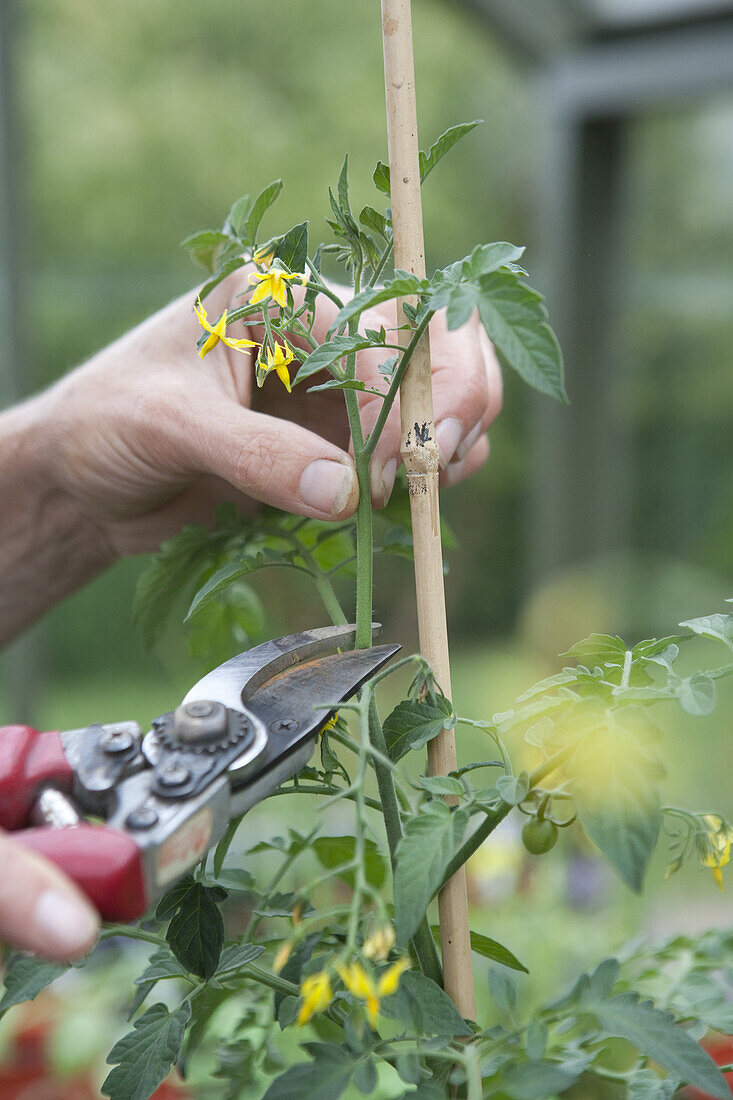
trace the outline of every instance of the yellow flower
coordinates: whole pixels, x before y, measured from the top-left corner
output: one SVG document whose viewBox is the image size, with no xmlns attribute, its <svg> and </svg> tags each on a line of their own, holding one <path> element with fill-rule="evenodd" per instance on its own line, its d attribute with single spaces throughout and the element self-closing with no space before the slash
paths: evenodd
<svg viewBox="0 0 733 1100">
<path fill-rule="evenodd" d="M 291 392 L 291 386 L 290 375 L 288 369 L 288 365 L 292 362 L 294 357 L 293 353 L 288 347 L 287 351 L 283 346 L 276 344 L 274 352 L 268 347 L 266 351 L 266 360 L 258 359 L 258 369 L 267 374 L 274 370 L 289 393 Z"/>
<path fill-rule="evenodd" d="M 701 817 L 708 829 L 705 839 L 705 852 L 701 858 L 703 865 L 711 869 L 716 882 L 721 890 L 723 889 L 723 879 L 722 868 L 731 861 L 731 849 L 733 842 L 733 830 L 727 827 L 720 816 L 707 814 Z"/>
<path fill-rule="evenodd" d="M 359 999 L 364 1001 L 368 1020 L 371 1027 L 376 1028 L 382 998 L 396 992 L 401 975 L 410 964 L 409 959 L 405 957 L 399 960 L 387 969 L 376 983 L 359 962 L 353 962 L 347 966 L 337 965 L 337 970 L 347 990 Z"/>
<path fill-rule="evenodd" d="M 302 983 L 301 988 L 302 1003 L 297 1020 L 297 1025 L 302 1026 L 309 1021 L 314 1014 L 324 1010 L 331 1001 L 333 995 L 329 975 L 325 970 L 306 978 Z"/>
<path fill-rule="evenodd" d="M 374 933 L 366 940 L 362 949 L 363 955 L 369 959 L 377 959 L 382 960 L 386 958 L 390 950 L 394 945 L 395 941 L 395 934 L 392 925 L 390 924 L 378 927 Z"/>
<path fill-rule="evenodd" d="M 320 736 L 326 734 L 336 726 L 339 720 L 339 711 L 332 715 L 323 726 L 320 731 Z"/>
<path fill-rule="evenodd" d="M 304 284 L 307 282 L 307 275 L 296 273 L 291 274 L 279 269 L 271 269 L 266 272 L 252 272 L 248 278 L 251 285 L 258 284 L 251 299 L 251 304 L 255 305 L 268 298 L 272 298 L 281 308 L 285 308 L 287 304 L 287 285 L 286 280 L 298 280 Z"/>
<path fill-rule="evenodd" d="M 269 268 L 273 261 L 274 257 L 274 251 L 271 247 L 269 250 L 266 246 L 259 248 L 253 253 L 252 260 L 259 265 Z"/>
<path fill-rule="evenodd" d="M 216 324 L 212 326 L 208 320 L 207 312 L 198 298 L 193 309 L 201 327 L 210 334 L 208 338 L 199 349 L 199 354 L 202 359 L 220 342 L 235 350 L 242 351 L 246 348 L 257 346 L 256 342 L 246 339 L 233 339 L 226 336 L 226 329 L 228 310 L 224 310 Z"/>
</svg>

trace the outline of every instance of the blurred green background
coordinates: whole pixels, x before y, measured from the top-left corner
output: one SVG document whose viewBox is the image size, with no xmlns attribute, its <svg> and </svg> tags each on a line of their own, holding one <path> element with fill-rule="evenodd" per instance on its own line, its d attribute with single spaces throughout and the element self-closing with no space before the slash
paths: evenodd
<svg viewBox="0 0 733 1100">
<path fill-rule="evenodd" d="M 477 718 L 502 710 L 532 681 L 562 666 L 556 655 L 589 630 L 627 632 L 631 640 L 673 630 L 681 618 L 723 609 L 733 562 L 733 390 L 730 361 L 733 333 L 733 89 L 718 88 L 689 99 L 659 96 L 624 120 L 611 195 L 607 178 L 579 180 L 593 198 L 579 255 L 584 282 L 605 284 L 590 307 L 562 265 L 565 228 L 552 211 L 574 212 L 574 181 L 559 206 L 545 200 L 564 170 L 547 171 L 548 117 L 543 68 L 520 56 L 505 35 L 477 16 L 482 4 L 421 0 L 414 6 L 417 83 L 422 147 L 453 123 L 479 117 L 486 121 L 435 171 L 424 193 L 428 265 L 447 264 L 484 240 L 505 239 L 528 245 L 526 261 L 533 280 L 558 307 L 560 336 L 568 339 L 571 410 L 552 410 L 507 377 L 504 411 L 491 432 L 492 461 L 471 483 L 444 493 L 443 506 L 463 548 L 449 555 L 448 597 L 458 709 Z M 348 150 L 355 201 L 374 201 L 371 168 L 386 152 L 380 27 L 377 2 L 271 0 L 267 5 L 230 0 L 134 0 L 103 7 L 88 0 L 27 0 L 6 7 L 4 72 L 11 125 L 0 183 L 15 178 L 16 278 L 25 298 L 23 393 L 44 386 L 196 282 L 197 274 L 177 242 L 194 230 L 219 224 L 234 198 L 282 176 L 287 186 L 265 227 L 273 232 L 308 217 L 316 239 L 344 152 Z M 0 716 L 59 727 L 132 717 L 145 721 L 172 705 L 194 670 L 183 637 L 169 638 L 157 654 L 144 654 L 130 615 L 136 580 L 144 562 L 129 559 L 51 612 L 0 665 L 5 677 Z M 669 930 L 725 923 L 733 911 L 707 874 L 693 867 L 665 884 L 661 857 L 644 899 L 629 899 L 611 878 L 597 887 L 601 901 L 568 924 L 567 894 L 555 874 L 533 892 L 533 918 L 491 886 L 475 894 L 477 925 L 532 962 L 567 974 L 636 929 Z M 706 720 L 668 716 L 673 793 L 691 807 L 733 813 L 730 790 L 733 690 L 722 685 L 719 711 Z M 387 637 L 415 644 L 410 564 L 393 559 L 379 564 L 375 603 Z M 273 632 L 310 625 L 321 616 L 309 592 L 258 581 Z M 602 425 L 603 448 L 584 447 L 582 422 Z M 30 668 L 29 713 L 15 713 L 18 684 Z M 484 751 L 474 735 L 460 742 L 464 757 Z M 13 363 L 2 362 L 9 402 Z"/>
</svg>

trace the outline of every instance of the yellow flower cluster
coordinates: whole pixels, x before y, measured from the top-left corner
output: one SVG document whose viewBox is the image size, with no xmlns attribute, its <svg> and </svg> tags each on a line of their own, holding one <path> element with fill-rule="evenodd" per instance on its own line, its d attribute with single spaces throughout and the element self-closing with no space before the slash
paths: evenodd
<svg viewBox="0 0 733 1100">
<path fill-rule="evenodd" d="M 296 273 L 291 274 L 279 269 L 272 268 L 264 272 L 252 272 L 249 277 L 250 286 L 257 284 L 251 299 L 251 304 L 255 305 L 270 298 L 281 308 L 285 308 L 287 304 L 287 280 L 299 280 L 304 286 L 308 279 L 307 275 Z"/>
<path fill-rule="evenodd" d="M 368 1021 L 371 1027 L 376 1028 L 382 998 L 396 992 L 402 972 L 410 966 L 409 958 L 404 957 L 390 966 L 376 982 L 358 961 L 353 962 L 347 966 L 337 966 L 337 970 L 347 990 L 364 1002 Z"/>
<path fill-rule="evenodd" d="M 332 1000 L 333 994 L 329 974 L 325 971 L 321 971 L 309 977 L 302 982 L 301 989 L 302 1002 L 297 1019 L 297 1025 L 302 1026 L 310 1020 L 313 1015 L 325 1009 Z"/>
<path fill-rule="evenodd" d="M 205 309 L 199 299 L 193 308 L 200 325 L 209 335 L 198 351 L 202 359 L 221 342 L 228 347 L 244 353 L 246 349 L 259 346 L 256 342 L 248 339 L 232 339 L 226 335 L 226 329 L 228 310 L 224 310 L 215 326 L 210 323 Z M 292 350 L 276 344 L 274 350 L 268 347 L 265 352 L 265 359 L 259 358 L 257 366 L 265 375 L 275 371 L 289 394 L 293 391 L 288 367 L 295 357 Z"/>
</svg>

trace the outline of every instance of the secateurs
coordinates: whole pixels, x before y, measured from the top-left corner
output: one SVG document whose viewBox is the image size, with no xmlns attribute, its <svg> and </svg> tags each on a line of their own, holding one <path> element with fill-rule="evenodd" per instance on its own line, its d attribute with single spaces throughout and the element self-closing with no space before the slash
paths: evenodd
<svg viewBox="0 0 733 1100">
<path fill-rule="evenodd" d="M 354 625 L 314 629 L 263 643 L 218 666 L 195 684 L 176 709 L 155 719 L 146 735 L 134 720 L 60 732 L 38 732 L 24 725 L 0 728 L 0 826 L 16 831 L 17 840 L 55 863 L 80 886 L 107 920 L 132 920 L 140 915 L 223 836 L 231 819 L 245 813 L 308 763 L 317 735 L 339 704 L 348 698 L 401 648 L 397 645 L 379 645 L 368 649 L 340 651 L 355 641 Z"/>
</svg>

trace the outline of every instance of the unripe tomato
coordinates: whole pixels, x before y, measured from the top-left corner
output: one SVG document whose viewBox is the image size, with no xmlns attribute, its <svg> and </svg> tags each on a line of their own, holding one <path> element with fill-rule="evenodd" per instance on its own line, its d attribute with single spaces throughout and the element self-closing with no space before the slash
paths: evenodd
<svg viewBox="0 0 733 1100">
<path fill-rule="evenodd" d="M 554 822 L 547 819 L 532 818 L 525 823 L 522 830 L 522 839 L 526 849 L 532 854 L 539 855 L 550 851 L 557 841 L 558 829 Z"/>
</svg>

